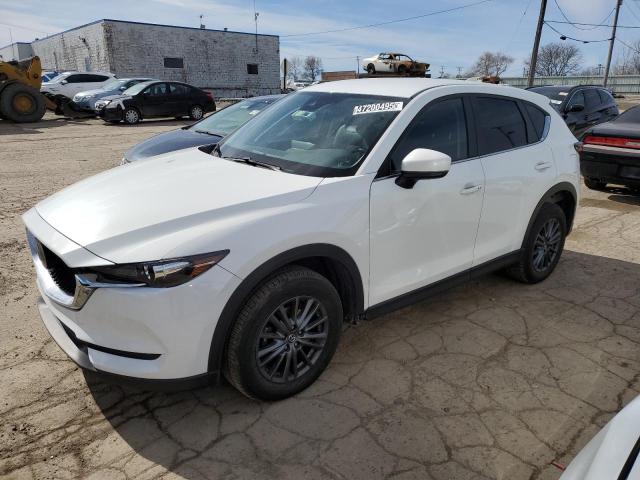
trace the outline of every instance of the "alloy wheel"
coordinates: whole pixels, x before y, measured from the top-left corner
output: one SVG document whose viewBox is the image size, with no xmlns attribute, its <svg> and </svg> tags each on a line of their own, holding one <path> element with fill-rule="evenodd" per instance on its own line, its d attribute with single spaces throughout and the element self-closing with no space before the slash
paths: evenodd
<svg viewBox="0 0 640 480">
<path fill-rule="evenodd" d="M 281 303 L 267 318 L 260 333 L 256 347 L 256 356 L 259 372 L 270 381 L 278 383 L 286 383 L 301 377 L 315 364 L 324 349 L 328 334 L 329 325 L 327 313 L 325 307 L 315 298 L 307 296 L 298 296 Z"/>
<path fill-rule="evenodd" d="M 532 258 L 534 270 L 538 272 L 544 272 L 552 265 L 555 260 L 558 253 L 562 237 L 560 222 L 557 218 L 549 218 L 543 225 L 535 239 Z"/>
</svg>

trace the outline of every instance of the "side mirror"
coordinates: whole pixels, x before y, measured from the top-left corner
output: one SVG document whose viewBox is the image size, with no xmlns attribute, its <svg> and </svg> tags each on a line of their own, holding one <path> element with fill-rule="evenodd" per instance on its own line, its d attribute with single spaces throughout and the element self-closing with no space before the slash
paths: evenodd
<svg viewBox="0 0 640 480">
<path fill-rule="evenodd" d="M 125 86 L 120 86 L 119 89 L 120 91 L 124 91 L 128 88 Z"/>
<path fill-rule="evenodd" d="M 444 153 L 429 149 L 418 148 L 413 150 L 403 158 L 401 165 L 401 173 L 396 179 L 395 183 L 400 187 L 409 189 L 413 187 L 418 180 L 425 179 L 431 179 L 444 177 L 449 171 L 451 166 L 451 157 Z"/>
<path fill-rule="evenodd" d="M 60 82 L 62 85 L 66 85 L 68 82 L 67 80 L 63 80 Z"/>
<path fill-rule="evenodd" d="M 584 105 L 579 103 L 575 103 L 575 104 L 570 105 L 568 109 L 566 110 L 569 112 L 578 112 L 583 111 L 585 107 Z"/>
</svg>

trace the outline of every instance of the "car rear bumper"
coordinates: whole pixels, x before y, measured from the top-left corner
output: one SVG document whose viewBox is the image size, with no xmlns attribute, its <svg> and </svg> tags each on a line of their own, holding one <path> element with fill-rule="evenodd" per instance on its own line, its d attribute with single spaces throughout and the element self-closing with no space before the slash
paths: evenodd
<svg viewBox="0 0 640 480">
<path fill-rule="evenodd" d="M 598 145 L 584 145 L 580 160 L 581 172 L 584 177 L 608 183 L 620 184 L 635 187 L 640 185 L 640 150 L 635 150 L 627 148 L 614 147 Z"/>
</svg>

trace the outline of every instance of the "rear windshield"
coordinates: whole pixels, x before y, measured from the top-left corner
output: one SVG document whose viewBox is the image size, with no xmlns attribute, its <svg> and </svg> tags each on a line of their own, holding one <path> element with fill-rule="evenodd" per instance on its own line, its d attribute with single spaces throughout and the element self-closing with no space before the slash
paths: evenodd
<svg viewBox="0 0 640 480">
<path fill-rule="evenodd" d="M 613 121 L 623 123 L 640 123 L 640 106 L 636 106 L 624 111 Z"/>
<path fill-rule="evenodd" d="M 558 105 L 562 103 L 566 98 L 569 93 L 570 89 L 569 88 L 547 87 L 535 87 L 528 90 L 545 96 L 549 98 L 552 105 Z"/>
</svg>

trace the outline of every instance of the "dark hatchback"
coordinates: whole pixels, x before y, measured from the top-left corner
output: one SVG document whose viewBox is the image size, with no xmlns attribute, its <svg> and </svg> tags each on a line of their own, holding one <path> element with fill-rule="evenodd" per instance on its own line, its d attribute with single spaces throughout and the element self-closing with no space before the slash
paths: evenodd
<svg viewBox="0 0 640 480">
<path fill-rule="evenodd" d="M 206 112 L 215 111 L 216 107 L 212 93 L 181 82 L 148 81 L 138 84 L 126 90 L 120 95 L 108 96 L 96 102 L 96 113 L 109 123 L 116 123 L 123 121 L 128 124 L 135 124 L 145 118 L 158 117 L 182 117 L 187 115 L 194 120 L 200 120 Z"/>
<path fill-rule="evenodd" d="M 615 118 L 619 113 L 617 104 L 611 93 L 602 87 L 585 85 L 579 86 L 546 86 L 534 87 L 527 89 L 550 98 L 550 103 L 561 115 L 572 132 L 577 138 L 581 138 L 588 129 L 595 125 L 609 121 Z"/>
<path fill-rule="evenodd" d="M 640 106 L 636 106 L 627 110 L 612 121 L 594 127 L 586 132 L 580 147 L 580 158 L 581 172 L 584 178 L 586 186 L 595 190 L 602 190 L 610 183 L 626 186 L 636 192 L 640 192 Z"/>
<path fill-rule="evenodd" d="M 255 97 L 241 101 L 223 109 L 194 124 L 154 136 L 134 146 L 125 153 L 122 163 L 129 163 L 149 157 L 177 150 L 191 147 L 216 144 L 225 136 L 229 134 L 250 120 L 267 107 L 286 95 L 270 95 L 266 96 Z"/>
</svg>

